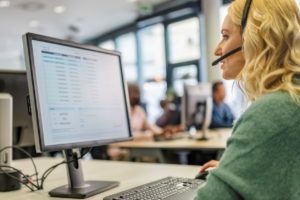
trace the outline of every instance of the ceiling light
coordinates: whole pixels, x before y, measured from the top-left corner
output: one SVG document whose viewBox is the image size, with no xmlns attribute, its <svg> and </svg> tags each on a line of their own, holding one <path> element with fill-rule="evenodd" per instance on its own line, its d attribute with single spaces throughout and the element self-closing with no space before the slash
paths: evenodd
<svg viewBox="0 0 300 200">
<path fill-rule="evenodd" d="M 137 2 L 137 0 L 128 0 L 128 2 L 133 3 Z"/>
<path fill-rule="evenodd" d="M 31 28 L 35 28 L 39 26 L 39 21 L 37 20 L 32 20 L 29 22 L 29 25 Z"/>
<path fill-rule="evenodd" d="M 3 8 L 11 6 L 10 5 L 10 1 L 6 0 L 0 0 L 0 8 Z"/>
<path fill-rule="evenodd" d="M 57 6 L 54 8 L 54 12 L 59 14 L 64 13 L 66 9 L 65 6 Z"/>
</svg>

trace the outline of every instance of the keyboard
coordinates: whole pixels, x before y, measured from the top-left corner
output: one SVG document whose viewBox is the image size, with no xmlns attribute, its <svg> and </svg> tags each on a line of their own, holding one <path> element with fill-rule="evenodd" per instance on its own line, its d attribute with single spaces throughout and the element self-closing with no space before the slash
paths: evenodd
<svg viewBox="0 0 300 200">
<path fill-rule="evenodd" d="M 206 182 L 198 179 L 193 179 L 173 177 L 167 177 L 162 179 L 143 185 L 118 193 L 106 197 L 102 200 L 183 200 L 194 199 L 195 196 L 200 185 Z"/>
</svg>

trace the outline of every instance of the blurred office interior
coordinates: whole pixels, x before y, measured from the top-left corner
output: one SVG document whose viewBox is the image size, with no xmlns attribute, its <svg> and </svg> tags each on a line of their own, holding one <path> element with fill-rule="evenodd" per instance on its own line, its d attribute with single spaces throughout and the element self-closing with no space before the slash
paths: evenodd
<svg viewBox="0 0 300 200">
<path fill-rule="evenodd" d="M 31 32 L 93 45 L 108 49 L 120 51 L 122 55 L 125 75 L 128 82 L 135 82 L 139 84 L 142 94 L 142 101 L 146 105 L 149 121 L 154 123 L 162 111 L 159 104 L 160 100 L 164 99 L 167 91 L 174 91 L 182 97 L 184 83 L 211 82 L 222 78 L 218 67 L 212 68 L 210 64 L 213 57 L 213 46 L 219 39 L 221 22 L 225 16 L 229 1 L 215 0 L 117 0 L 106 1 L 88 0 L 83 2 L 78 0 L 58 0 L 54 1 L 40 0 L 0 0 L 0 48 L 1 52 L 0 59 L 0 69 L 17 70 L 25 70 L 24 60 L 21 37 L 25 32 Z M 226 81 L 226 86 L 228 93 L 226 101 L 231 105 L 236 115 L 240 110 L 237 103 L 241 100 L 232 86 L 232 81 Z"/>
<path fill-rule="evenodd" d="M 221 71 L 218 66 L 213 68 L 210 63 L 215 59 L 214 48 L 221 37 L 220 30 L 223 20 L 227 12 L 229 0 L 112 0 L 108 1 L 90 0 L 81 1 L 76 0 L 0 0 L 0 70 L 26 71 L 22 43 L 22 34 L 30 32 L 73 41 L 102 48 L 121 52 L 124 73 L 127 82 L 138 84 L 141 90 L 141 98 L 150 122 L 155 123 L 156 119 L 162 114 L 161 101 L 167 99 L 169 94 L 176 94 L 180 98 L 183 94 L 183 84 L 211 83 L 218 80 L 222 80 Z M 245 107 L 242 94 L 235 82 L 223 80 L 226 87 L 226 102 L 231 108 L 237 118 Z"/>
</svg>

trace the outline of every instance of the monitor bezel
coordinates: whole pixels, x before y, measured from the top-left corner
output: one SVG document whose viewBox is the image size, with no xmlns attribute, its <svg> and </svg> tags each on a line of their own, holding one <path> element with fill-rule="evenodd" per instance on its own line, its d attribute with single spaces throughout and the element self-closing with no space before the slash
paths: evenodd
<svg viewBox="0 0 300 200">
<path fill-rule="evenodd" d="M 106 145 L 111 143 L 125 141 L 132 139 L 131 125 L 130 127 L 129 102 L 128 93 L 122 67 L 121 54 L 116 51 L 111 51 L 88 45 L 80 44 L 73 42 L 36 34 L 32 33 L 27 33 L 23 35 L 23 41 L 27 74 L 28 84 L 30 97 L 33 126 L 35 139 L 36 149 L 39 152 L 55 151 L 67 149 L 80 148 L 97 146 Z M 129 136 L 125 137 L 112 139 L 100 140 L 96 140 L 81 142 L 63 144 L 53 145 L 45 145 L 44 140 L 44 133 L 42 127 L 41 112 L 38 94 L 37 86 L 36 67 L 34 61 L 32 42 L 33 40 L 73 47 L 85 50 L 102 53 L 113 55 L 118 57 L 119 61 L 120 71 L 122 86 L 123 96 L 125 100 L 126 114 L 126 118 Z"/>
</svg>

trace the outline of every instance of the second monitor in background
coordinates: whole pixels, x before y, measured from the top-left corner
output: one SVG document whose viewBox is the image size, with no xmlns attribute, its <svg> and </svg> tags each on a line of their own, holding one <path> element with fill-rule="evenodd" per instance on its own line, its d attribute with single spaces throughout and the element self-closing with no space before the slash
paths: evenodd
<svg viewBox="0 0 300 200">
<path fill-rule="evenodd" d="M 207 83 L 202 83 L 195 85 L 184 85 L 184 93 L 182 101 L 182 123 L 185 128 L 192 134 L 196 134 L 196 131 L 201 131 L 201 137 L 197 139 L 205 140 L 207 139 L 206 135 L 206 131 L 207 131 L 210 125 L 212 113 L 212 103 L 211 84 Z"/>
<path fill-rule="evenodd" d="M 12 96 L 13 100 L 13 144 L 26 149 L 28 151 L 33 155 L 35 154 L 34 148 L 34 141 L 32 123 L 31 116 L 29 115 L 27 103 L 27 97 L 29 94 L 27 82 L 26 71 L 18 71 L 0 70 L 0 93 L 8 93 Z M 21 158 L 24 154 L 20 155 L 16 152 L 14 152 L 14 158 Z"/>
</svg>

